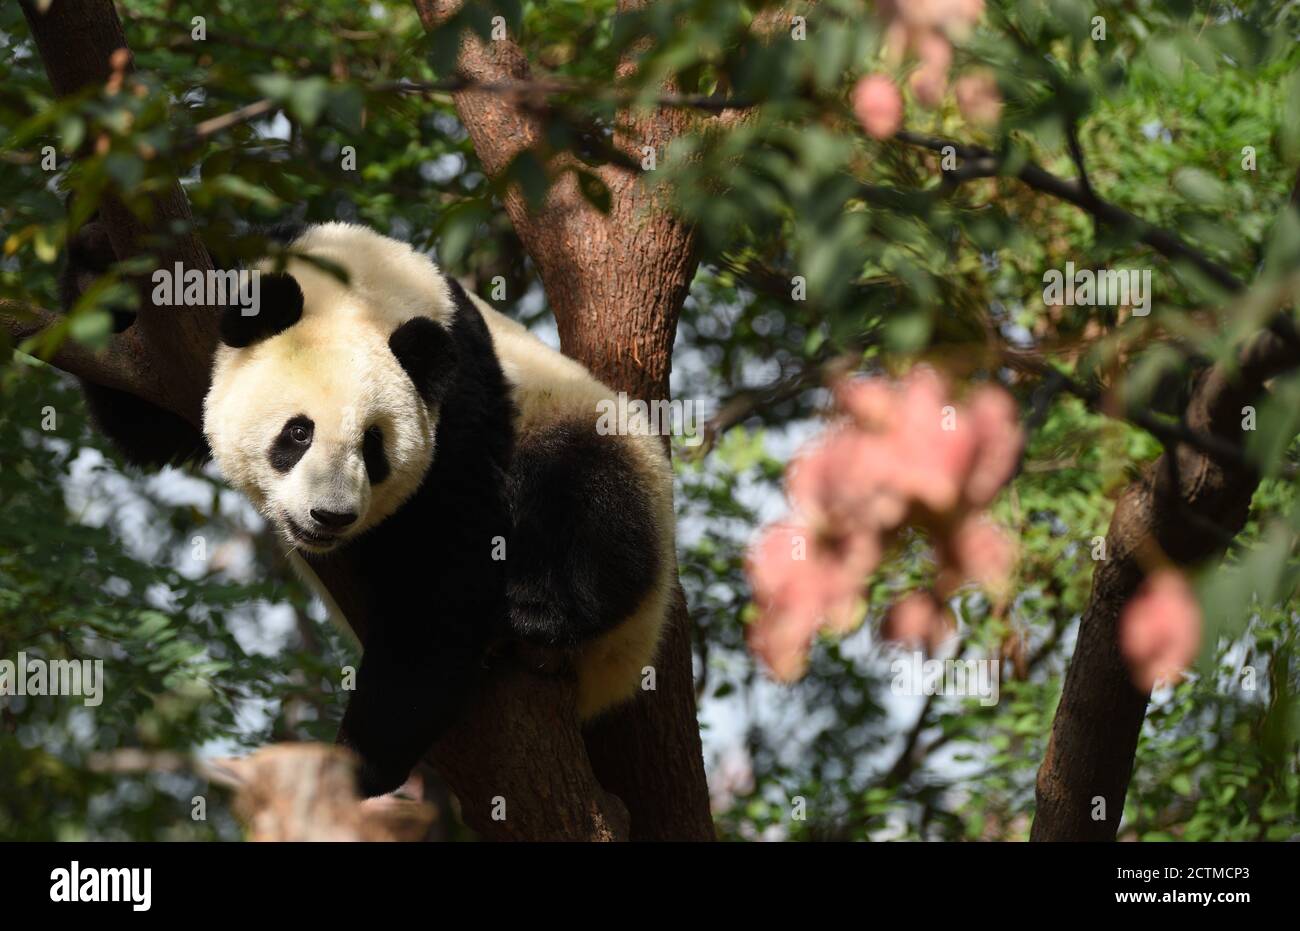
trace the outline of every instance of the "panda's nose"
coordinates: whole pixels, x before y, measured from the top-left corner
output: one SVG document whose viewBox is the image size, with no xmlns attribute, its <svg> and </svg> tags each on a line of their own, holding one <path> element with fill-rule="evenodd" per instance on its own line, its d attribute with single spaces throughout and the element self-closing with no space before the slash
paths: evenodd
<svg viewBox="0 0 1300 931">
<path fill-rule="evenodd" d="M 357 518 L 356 512 L 341 513 L 322 509 L 311 509 L 309 513 L 313 520 L 322 526 L 334 530 L 340 530 L 352 524 Z"/>
</svg>

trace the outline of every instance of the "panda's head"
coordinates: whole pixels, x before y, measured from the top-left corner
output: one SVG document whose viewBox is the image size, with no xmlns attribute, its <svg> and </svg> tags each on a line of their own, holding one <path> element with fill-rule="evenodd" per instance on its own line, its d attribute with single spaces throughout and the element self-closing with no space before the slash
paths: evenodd
<svg viewBox="0 0 1300 931">
<path fill-rule="evenodd" d="M 215 459 L 229 483 L 245 493 L 290 545 L 307 553 L 325 553 L 372 528 L 394 513 L 418 488 L 433 460 L 440 405 L 454 371 L 455 355 L 448 329 L 427 312 L 409 317 L 410 306 L 374 306 L 387 292 L 351 286 L 304 263 L 292 263 L 284 273 L 261 273 L 259 313 L 246 317 L 238 306 L 225 311 L 210 391 L 205 402 L 204 429 Z"/>
</svg>

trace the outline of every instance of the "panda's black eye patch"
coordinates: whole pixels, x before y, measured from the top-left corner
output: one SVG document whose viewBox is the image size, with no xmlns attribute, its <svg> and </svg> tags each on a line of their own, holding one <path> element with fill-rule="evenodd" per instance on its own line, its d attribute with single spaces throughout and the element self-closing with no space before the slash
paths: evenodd
<svg viewBox="0 0 1300 931">
<path fill-rule="evenodd" d="M 382 430 L 377 426 L 373 426 L 365 431 L 362 447 L 363 458 L 369 480 L 372 485 L 376 485 L 384 481 L 390 473 L 390 466 L 384 448 L 384 440 Z"/>
<path fill-rule="evenodd" d="M 311 445 L 314 432 L 314 422 L 303 415 L 298 415 L 288 420 L 273 443 L 268 454 L 268 459 L 272 467 L 277 471 L 283 473 L 289 472 L 303 456 Z"/>
</svg>

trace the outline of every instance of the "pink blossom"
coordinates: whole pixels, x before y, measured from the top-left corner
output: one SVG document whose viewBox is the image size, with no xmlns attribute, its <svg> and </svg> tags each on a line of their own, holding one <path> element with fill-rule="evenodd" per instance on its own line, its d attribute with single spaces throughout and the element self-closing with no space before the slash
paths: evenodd
<svg viewBox="0 0 1300 931">
<path fill-rule="evenodd" d="M 964 40 L 982 15 L 984 7 L 983 0 L 878 0 L 877 8 L 885 23 L 884 46 L 886 63 L 892 68 L 901 65 L 909 49 L 914 50 L 920 65 L 910 77 L 909 84 L 918 102 L 928 108 L 936 107 L 943 99 L 952 58 L 951 40 Z"/>
<path fill-rule="evenodd" d="M 952 59 L 952 48 L 950 43 L 938 33 L 928 32 L 919 37 L 914 43 L 920 60 L 920 65 L 909 78 L 909 85 L 918 102 L 924 107 L 935 108 L 941 103 L 947 86 L 947 77 Z"/>
<path fill-rule="evenodd" d="M 991 73 L 981 71 L 961 76 L 955 83 L 954 90 L 959 110 L 968 121 L 982 125 L 992 125 L 997 123 L 1001 115 L 1002 101 L 996 80 Z"/>
<path fill-rule="evenodd" d="M 1015 560 L 1015 545 L 980 513 L 1015 472 L 1023 442 L 1015 401 L 1002 389 L 990 386 L 975 389 L 964 406 L 952 402 L 946 382 L 933 368 L 918 366 L 897 383 L 878 378 L 846 379 L 834 385 L 834 395 L 843 416 L 825 434 L 800 451 L 787 473 L 787 493 L 797 517 L 769 528 L 751 550 L 747 566 L 759 615 L 749 631 L 750 646 L 780 679 L 801 675 L 809 646 L 819 628 L 846 631 L 860 620 L 864 584 L 903 525 L 910 523 L 928 531 L 939 562 L 934 591 L 901 600 L 892 610 L 885 626 L 886 635 L 938 644 L 952 625 L 940 601 L 969 580 L 1000 596 L 1008 585 Z"/>
<path fill-rule="evenodd" d="M 893 528 L 903 519 L 907 504 L 889 474 L 897 462 L 885 439 L 853 429 L 840 428 L 832 431 L 800 452 L 788 471 L 787 492 L 796 509 L 806 518 L 822 526 L 830 527 Z"/>
<path fill-rule="evenodd" d="M 882 625 L 881 634 L 883 638 L 917 648 L 923 648 L 929 653 L 933 653 L 952 634 L 953 626 L 945 608 L 930 591 L 908 593 L 891 607 Z"/>
<path fill-rule="evenodd" d="M 1148 691 L 1159 681 L 1176 681 L 1196 656 L 1200 643 L 1202 620 L 1199 606 L 1191 589 L 1184 577 L 1174 570 L 1158 570 L 1147 578 L 1142 587 L 1124 608 L 1119 621 L 1119 639 L 1121 650 L 1129 665 L 1133 681 L 1138 688 Z"/>
<path fill-rule="evenodd" d="M 773 679 L 783 682 L 792 682 L 801 677 L 806 669 L 809 650 L 817 628 L 815 623 L 808 623 L 809 618 L 773 612 L 763 613 L 749 628 L 747 638 L 750 649 L 767 667 Z"/>
<path fill-rule="evenodd" d="M 984 9 L 984 0 L 942 0 L 943 12 L 943 21 L 941 25 L 947 34 L 953 38 L 960 40 L 966 38 L 983 13 Z"/>
<path fill-rule="evenodd" d="M 886 430 L 892 422 L 896 406 L 896 394 L 889 382 L 880 378 L 845 378 L 836 383 L 833 390 L 837 405 L 854 418 L 857 425 L 867 430 Z"/>
<path fill-rule="evenodd" d="M 953 578 L 946 580 L 953 590 L 963 581 L 973 581 L 991 592 L 1000 593 L 1008 586 L 1016 558 L 1016 547 L 1003 530 L 991 521 L 976 517 L 969 517 L 960 522 L 945 542 Z"/>
<path fill-rule="evenodd" d="M 884 16 L 904 23 L 912 29 L 929 29 L 950 26 L 967 26 L 976 22 L 982 14 L 984 5 L 983 0 L 880 0 L 877 5 L 879 12 Z"/>
<path fill-rule="evenodd" d="M 878 522 L 877 526 L 892 527 L 900 519 L 908 501 L 915 501 L 937 513 L 955 506 L 975 454 L 975 436 L 972 426 L 963 422 L 955 407 L 948 411 L 947 387 L 931 367 L 918 366 L 899 384 L 891 386 L 879 379 L 849 379 L 836 386 L 835 395 L 844 410 L 852 415 L 854 423 L 863 429 L 859 454 L 873 457 L 869 471 L 859 465 L 850 477 L 847 465 L 829 466 L 851 484 L 870 478 L 893 493 L 884 508 L 895 520 Z"/>
<path fill-rule="evenodd" d="M 965 498 L 976 507 L 986 506 L 996 495 L 999 489 L 1011 479 L 1019 462 L 1024 440 L 1014 400 L 1003 389 L 992 386 L 984 386 L 972 392 L 968 400 L 967 415 L 973 422 L 978 439 L 978 449 L 965 488 Z"/>
<path fill-rule="evenodd" d="M 856 117 L 868 134 L 877 139 L 885 139 L 893 136 L 902 125 L 903 109 L 902 99 L 897 87 L 888 77 L 874 73 L 859 80 L 852 93 L 852 105 Z"/>
<path fill-rule="evenodd" d="M 1015 473 L 1024 441 L 1016 406 L 1010 395 L 997 386 L 984 386 L 973 391 L 963 409 L 950 401 L 945 383 L 933 369 L 920 365 L 896 386 L 877 378 L 846 379 L 835 385 L 834 394 L 841 409 L 852 416 L 852 423 L 876 439 L 846 439 L 835 442 L 821 467 L 827 485 L 843 486 L 834 496 L 846 501 L 872 497 L 863 490 L 863 483 L 874 481 L 889 486 L 905 500 L 913 500 L 936 513 L 951 510 L 960 498 L 977 507 L 986 506 Z M 853 461 L 855 456 L 872 458 L 869 465 Z M 876 526 L 891 527 L 894 523 L 878 519 Z"/>
<path fill-rule="evenodd" d="M 819 625 L 826 622 L 843 631 L 854 623 L 859 595 L 866 578 L 880 560 L 878 541 L 868 533 L 854 532 L 839 534 L 819 533 L 805 525 L 787 522 L 770 526 L 750 552 L 746 568 L 760 613 L 750 630 L 750 647 L 763 659 L 778 679 L 796 678 L 802 670 L 808 648 Z"/>
<path fill-rule="evenodd" d="M 928 367 L 918 367 L 902 382 L 902 397 L 893 435 L 897 450 L 899 490 L 934 513 L 947 511 L 957 504 L 976 451 L 976 436 L 970 424 L 948 403 L 946 388 L 938 374 Z"/>
</svg>

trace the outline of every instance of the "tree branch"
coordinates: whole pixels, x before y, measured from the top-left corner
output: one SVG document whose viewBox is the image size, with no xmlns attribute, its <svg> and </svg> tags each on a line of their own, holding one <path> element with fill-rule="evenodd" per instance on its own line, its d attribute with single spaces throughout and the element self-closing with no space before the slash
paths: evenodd
<svg viewBox="0 0 1300 931">
<path fill-rule="evenodd" d="M 124 391 L 159 402 L 160 398 L 156 386 L 136 365 L 137 344 L 129 333 L 111 337 L 107 349 L 98 352 L 63 334 L 53 353 L 42 352 L 42 346 L 31 346 L 31 353 L 60 369 L 99 385 Z M 41 308 L 0 298 L 0 323 L 17 343 L 29 340 L 37 342 L 66 325 L 66 317 Z"/>
<path fill-rule="evenodd" d="M 199 425 L 210 360 L 216 341 L 217 318 L 214 307 L 154 307 L 150 289 L 140 280 L 141 304 L 132 330 L 135 342 L 134 363 L 144 382 L 166 387 L 166 399 L 147 398 Z M 113 74 L 130 72 L 129 49 L 113 4 L 107 0 L 86 0 L 76 3 L 56 0 L 43 13 L 29 0 L 20 3 L 53 88 L 61 98 L 91 86 L 105 86 Z M 150 199 L 148 224 L 115 197 L 105 197 L 99 207 L 118 261 L 140 254 L 146 241 L 151 238 L 168 244 L 159 258 L 161 267 L 180 261 L 185 268 L 205 271 L 213 268 L 205 248 L 193 231 L 193 217 L 179 184 L 174 183 Z M 117 69 L 112 62 L 126 52 L 126 67 Z M 191 231 L 177 236 L 165 232 L 179 228 Z"/>
<path fill-rule="evenodd" d="M 1106 539 L 1107 559 L 1098 564 L 1054 722 L 1048 749 L 1037 778 L 1037 812 L 1031 834 L 1033 840 L 1114 840 L 1121 816 L 1149 694 L 1135 688 L 1118 648 L 1117 625 L 1120 614 L 1148 571 L 1164 559 L 1189 567 L 1223 550 L 1223 539 L 1233 537 L 1243 528 L 1259 478 L 1256 472 L 1186 445 L 1173 445 L 1126 490 L 1116 507 Z M 1240 425 L 1242 406 L 1253 403 L 1267 380 L 1300 364 L 1300 347 L 1271 331 L 1262 331 L 1241 350 L 1237 366 L 1215 366 L 1201 376 L 1184 416 L 1189 429 L 1238 447 L 1243 441 Z M 1105 818 L 1093 820 L 1096 798 L 1105 800 Z M 1207 534 L 1206 523 L 1219 529 Z"/>
<path fill-rule="evenodd" d="M 1031 188 L 1078 206 L 1094 216 L 1101 222 L 1122 229 L 1135 229 L 1141 241 L 1168 258 L 1188 261 L 1221 287 L 1230 292 L 1243 290 L 1243 284 L 1231 272 L 1185 242 L 1172 232 L 1155 226 L 1135 215 L 1097 196 L 1089 184 L 1064 179 L 1052 174 L 1033 162 L 1027 162 L 1014 176 Z M 901 142 L 940 153 L 950 147 L 965 162 L 969 163 L 951 174 L 961 181 L 979 177 L 992 177 L 1001 174 L 1005 159 L 982 146 L 962 143 L 939 137 L 903 130 L 894 136 Z"/>
</svg>

